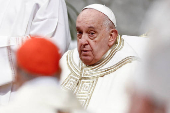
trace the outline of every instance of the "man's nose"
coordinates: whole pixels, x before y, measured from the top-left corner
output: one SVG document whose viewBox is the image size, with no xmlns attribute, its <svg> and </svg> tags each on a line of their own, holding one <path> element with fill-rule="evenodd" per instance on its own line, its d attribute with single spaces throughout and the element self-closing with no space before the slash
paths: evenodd
<svg viewBox="0 0 170 113">
<path fill-rule="evenodd" d="M 81 40 L 81 42 L 83 45 L 88 44 L 88 36 L 85 34 L 83 34 Z"/>
</svg>

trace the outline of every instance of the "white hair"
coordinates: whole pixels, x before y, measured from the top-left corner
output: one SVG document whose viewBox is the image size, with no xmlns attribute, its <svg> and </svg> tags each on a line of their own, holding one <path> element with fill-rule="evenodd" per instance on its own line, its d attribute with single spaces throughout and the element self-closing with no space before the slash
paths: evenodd
<svg viewBox="0 0 170 113">
<path fill-rule="evenodd" d="M 103 24 L 106 28 L 106 30 L 115 29 L 115 26 L 111 20 L 106 16 L 104 16 L 104 19 Z"/>
</svg>

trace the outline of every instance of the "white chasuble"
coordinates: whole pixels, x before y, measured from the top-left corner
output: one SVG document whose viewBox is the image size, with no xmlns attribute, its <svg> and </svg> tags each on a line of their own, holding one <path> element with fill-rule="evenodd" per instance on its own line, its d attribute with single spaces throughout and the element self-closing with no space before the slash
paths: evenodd
<svg viewBox="0 0 170 113">
<path fill-rule="evenodd" d="M 8 105 L 0 107 L 0 113 L 86 113 L 82 108 L 80 104 L 76 98 L 75 95 L 72 94 L 72 92 L 68 92 L 64 91 L 60 88 L 58 80 L 54 77 L 50 77 L 45 76 L 41 77 L 38 77 L 24 83 L 17 91 L 15 99 L 12 100 L 14 101 L 10 101 Z"/>
<path fill-rule="evenodd" d="M 86 109 L 95 113 L 126 113 L 128 108 L 129 103 L 128 99 L 129 100 L 127 92 L 127 87 L 137 64 L 138 64 L 138 57 L 134 51 L 124 40 L 119 37 L 116 44 L 108 51 L 103 59 L 95 65 L 91 66 L 86 65 L 80 60 L 77 49 L 71 50 L 64 54 L 60 62 L 62 69 L 62 73 L 61 77 L 62 88 L 66 90 L 72 90 L 75 95 L 76 95 L 82 106 Z"/>
<path fill-rule="evenodd" d="M 15 70 L 15 51 L 23 42 L 29 38 L 30 38 L 30 35 L 38 35 L 46 37 L 54 42 L 60 48 L 60 52 L 63 54 L 67 49 L 69 45 L 70 41 L 70 37 L 68 21 L 66 5 L 64 0 L 0 0 L 0 71 L 0 105 L 3 105 L 8 103 L 10 95 L 12 83 L 13 80 L 14 82 Z"/>
</svg>

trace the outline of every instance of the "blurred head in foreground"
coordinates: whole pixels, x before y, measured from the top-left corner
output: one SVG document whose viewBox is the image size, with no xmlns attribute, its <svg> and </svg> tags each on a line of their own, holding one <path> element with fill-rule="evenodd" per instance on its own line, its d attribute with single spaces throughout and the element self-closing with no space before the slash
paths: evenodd
<svg viewBox="0 0 170 113">
<path fill-rule="evenodd" d="M 169 113 L 170 93 L 170 27 L 169 29 L 170 23 L 170 12 L 169 14 L 170 6 L 170 1 L 166 0 L 164 0 L 155 3 L 149 12 L 146 21 L 145 19 L 145 24 L 144 29 L 150 29 L 149 37 L 150 39 L 150 43 L 148 43 L 148 50 L 146 53 L 146 58 L 143 64 L 140 68 L 140 72 L 136 74 L 134 78 L 135 85 L 135 92 L 133 96 L 132 94 L 132 104 L 129 113 Z"/>
<path fill-rule="evenodd" d="M 54 44 L 50 41 L 42 37 L 43 38 L 37 37 L 31 37 L 31 39 L 27 40 L 18 50 L 16 55 L 17 63 L 17 71 L 16 80 L 20 87 L 23 83 L 24 83 L 37 77 L 46 76 L 50 76 L 60 78 L 60 68 L 59 63 L 60 57 L 59 50 L 56 46 L 55 44 Z"/>
<path fill-rule="evenodd" d="M 56 46 L 55 44 L 43 37 L 39 37 L 35 36 L 37 37 L 32 37 L 23 43 L 16 53 L 17 65 L 16 86 L 14 87 L 18 88 L 18 91 L 16 91 L 16 96 L 14 93 L 14 99 L 10 102 L 8 106 L 4 106 L 4 107 L 0 109 L 0 113 L 54 113 L 73 113 L 72 111 L 78 110 L 82 110 L 81 106 L 76 98 L 72 93 L 73 92 L 66 92 L 60 89 L 59 85 L 59 81 L 60 75 L 60 68 L 59 63 L 60 57 L 59 50 Z"/>
</svg>

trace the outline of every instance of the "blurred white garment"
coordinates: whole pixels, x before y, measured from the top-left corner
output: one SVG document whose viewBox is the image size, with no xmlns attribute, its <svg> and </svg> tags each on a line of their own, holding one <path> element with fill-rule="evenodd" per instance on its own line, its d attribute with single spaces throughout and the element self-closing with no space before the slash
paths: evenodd
<svg viewBox="0 0 170 113">
<path fill-rule="evenodd" d="M 122 36 L 122 37 L 132 48 L 142 60 L 145 56 L 146 47 L 148 43 L 149 39 L 148 37 L 133 36 L 123 35 Z"/>
<path fill-rule="evenodd" d="M 7 104 L 9 100 L 11 89 L 11 83 L 14 79 L 15 71 L 15 56 L 14 58 L 15 51 L 19 46 L 21 44 L 27 39 L 29 38 L 29 35 L 39 35 L 44 36 L 52 40 L 60 49 L 61 54 L 62 54 L 67 51 L 71 39 L 70 36 L 68 21 L 66 5 L 64 0 L 0 0 L 0 70 L 1 68 L 0 75 L 0 105 Z M 7 88 L 8 90 L 5 89 Z"/>
<path fill-rule="evenodd" d="M 59 83 L 57 79 L 53 77 L 38 77 L 23 84 L 21 88 L 17 91 L 16 96 L 14 100 L 9 102 L 9 104 L 5 106 L 1 106 L 0 109 L 0 113 L 57 113 L 57 111 L 61 111 L 71 113 L 85 113 L 81 106 L 74 95 L 70 92 L 66 92 L 60 89 Z"/>
<path fill-rule="evenodd" d="M 139 69 L 138 73 L 134 76 L 135 86 L 138 91 L 144 94 L 149 96 L 156 104 L 165 104 L 167 107 L 169 103 L 169 106 L 170 104 L 170 55 L 170 27 L 169 29 L 170 23 L 170 12 L 169 14 L 170 8 L 170 1 L 168 0 L 162 0 L 160 1 L 155 1 L 155 2 L 148 12 L 145 20 L 142 26 L 143 31 L 144 30 L 148 30 L 149 28 L 149 42 L 147 46 L 147 50 L 145 54 L 147 55 L 147 56 L 144 63 Z M 169 107 L 168 109 L 169 109 L 168 113 L 170 113 L 170 106 Z"/>
<path fill-rule="evenodd" d="M 141 74 L 141 76 L 139 76 L 137 84 L 141 85 L 141 87 L 145 87 L 144 89 L 149 91 L 150 92 L 154 93 L 155 96 L 155 93 L 158 97 L 170 99 L 170 92 L 169 87 L 164 91 L 163 91 L 166 87 L 164 86 L 170 86 L 165 84 L 167 84 L 170 83 L 168 77 L 169 77 L 170 69 L 169 71 L 170 64 L 169 56 L 170 58 L 170 31 L 169 27 L 170 23 L 170 16 L 169 12 L 170 6 L 170 1 L 168 0 L 164 0 L 162 1 L 156 1 L 153 5 L 149 11 L 147 16 L 145 20 L 143 25 L 143 29 L 150 29 L 149 36 L 149 42 L 147 46 L 147 50 L 146 53 L 147 57 L 145 61 L 145 66 L 143 66 L 145 74 Z M 157 94 L 159 93 L 159 96 Z M 159 86 L 154 86 L 157 85 Z M 153 78 L 154 76 L 154 80 Z"/>
<path fill-rule="evenodd" d="M 113 45 L 113 46 L 104 56 L 99 62 L 91 66 L 86 65 L 80 60 L 77 48 L 73 50 L 70 50 L 64 54 L 60 62 L 62 70 L 63 70 L 61 76 L 61 81 L 63 89 L 73 91 L 79 100 L 82 106 L 88 110 L 93 112 L 96 113 L 126 113 L 128 109 L 129 105 L 129 98 L 127 92 L 127 87 L 131 79 L 131 75 L 134 73 L 136 66 L 137 63 L 138 65 L 137 56 L 134 50 L 122 39 L 118 38 L 118 44 Z"/>
</svg>

